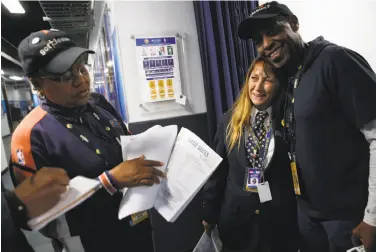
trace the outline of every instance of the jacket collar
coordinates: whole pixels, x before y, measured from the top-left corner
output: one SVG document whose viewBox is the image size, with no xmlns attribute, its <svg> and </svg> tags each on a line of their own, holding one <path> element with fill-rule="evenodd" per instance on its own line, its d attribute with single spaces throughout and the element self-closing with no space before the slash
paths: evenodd
<svg viewBox="0 0 376 252">
<path fill-rule="evenodd" d="M 252 107 L 251 112 L 251 116 L 250 121 L 251 119 L 251 125 L 253 125 L 255 121 L 255 118 L 257 114 L 260 111 L 254 107 Z M 271 106 L 265 110 L 269 113 L 268 114 L 267 120 L 271 123 L 272 123 L 273 115 L 272 110 L 272 106 Z"/>
<path fill-rule="evenodd" d="M 45 110 L 50 114 L 56 117 L 58 117 L 74 122 L 79 122 L 80 118 L 85 111 L 87 110 L 90 105 L 89 104 L 81 106 L 75 107 L 65 107 L 54 103 L 46 99 L 41 101 L 41 107 Z"/>
</svg>

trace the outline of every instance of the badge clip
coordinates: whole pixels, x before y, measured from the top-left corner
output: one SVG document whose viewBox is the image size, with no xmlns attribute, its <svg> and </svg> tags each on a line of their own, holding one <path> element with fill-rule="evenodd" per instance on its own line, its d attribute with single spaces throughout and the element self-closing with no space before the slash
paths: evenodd
<svg viewBox="0 0 376 252">
<path fill-rule="evenodd" d="M 142 212 L 136 213 L 131 215 L 130 226 L 134 226 L 140 223 L 149 217 L 149 215 L 147 211 Z"/>
</svg>

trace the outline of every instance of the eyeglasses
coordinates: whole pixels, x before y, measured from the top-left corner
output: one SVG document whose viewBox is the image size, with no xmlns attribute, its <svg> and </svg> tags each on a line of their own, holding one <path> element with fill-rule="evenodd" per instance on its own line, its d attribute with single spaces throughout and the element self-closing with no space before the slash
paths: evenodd
<svg viewBox="0 0 376 252">
<path fill-rule="evenodd" d="M 85 76 L 85 77 L 89 76 L 90 68 L 88 65 L 80 65 L 78 68 L 74 69 L 69 69 L 68 71 L 61 75 L 52 75 L 40 77 L 43 79 L 49 79 L 56 82 L 61 82 L 61 84 L 71 84 L 74 80 L 74 78 L 76 78 L 79 76 Z"/>
</svg>

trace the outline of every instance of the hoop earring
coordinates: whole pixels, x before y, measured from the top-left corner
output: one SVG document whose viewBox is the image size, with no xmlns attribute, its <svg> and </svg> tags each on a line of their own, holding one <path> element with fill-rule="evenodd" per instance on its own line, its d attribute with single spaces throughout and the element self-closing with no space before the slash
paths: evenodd
<svg viewBox="0 0 376 252">
<path fill-rule="evenodd" d="M 40 92 L 38 92 L 38 95 L 39 99 L 44 100 L 46 97 L 44 93 Z"/>
</svg>

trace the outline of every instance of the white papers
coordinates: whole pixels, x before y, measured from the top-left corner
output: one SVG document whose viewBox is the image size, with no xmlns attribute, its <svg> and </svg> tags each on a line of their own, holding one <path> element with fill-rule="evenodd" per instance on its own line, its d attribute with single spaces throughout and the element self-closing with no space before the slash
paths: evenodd
<svg viewBox="0 0 376 252">
<path fill-rule="evenodd" d="M 140 134 L 131 136 L 122 136 L 121 139 L 123 155 L 123 160 L 129 160 L 140 157 L 141 155 L 145 155 L 145 159 L 160 161 L 166 165 L 158 168 L 164 172 L 168 163 L 170 155 L 176 139 L 177 133 L 177 126 L 175 125 L 164 127 L 157 125 Z M 121 202 L 118 216 L 120 220 L 134 213 L 143 211 L 153 207 L 159 190 L 160 185 L 155 184 L 151 187 L 145 186 L 131 188 L 123 192 L 124 196 Z"/>
<path fill-rule="evenodd" d="M 206 232 L 204 232 L 195 248 L 194 248 L 193 252 L 221 252 L 222 250 L 222 244 L 220 240 L 218 234 L 218 230 L 216 226 L 211 232 L 211 233 L 210 237 Z"/>
<path fill-rule="evenodd" d="M 57 218 L 78 205 L 85 200 L 91 196 L 101 187 L 101 183 L 97 180 L 93 179 L 89 179 L 81 176 L 78 176 L 70 180 L 68 191 L 61 196 L 61 200 L 52 208 L 43 214 L 32 219 L 28 223 L 29 227 L 33 230 L 38 230 L 42 228 L 50 222 Z"/>
<path fill-rule="evenodd" d="M 155 209 L 169 222 L 174 222 L 194 197 L 223 159 L 216 153 L 198 137 L 188 129 L 182 128 L 177 138 L 167 169 L 167 178 L 162 183 L 155 205 Z"/>
<path fill-rule="evenodd" d="M 213 243 L 210 236 L 205 232 L 204 232 L 195 248 L 194 248 L 193 252 L 217 252 L 214 248 Z"/>
<path fill-rule="evenodd" d="M 136 158 L 144 154 L 146 158 L 164 162 L 167 166 L 161 168 L 162 172 L 167 170 L 167 178 L 162 180 L 161 184 L 150 187 L 145 186 L 128 189 L 125 193 L 119 209 L 119 220 L 132 214 L 149 209 L 153 207 L 169 222 L 174 222 L 201 188 L 223 159 L 212 150 L 198 137 L 193 133 L 183 127 L 176 138 L 177 130 L 177 125 L 163 127 L 156 126 L 139 135 L 122 137 L 122 144 L 124 160 Z"/>
</svg>

